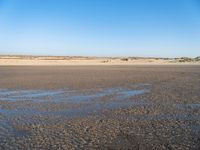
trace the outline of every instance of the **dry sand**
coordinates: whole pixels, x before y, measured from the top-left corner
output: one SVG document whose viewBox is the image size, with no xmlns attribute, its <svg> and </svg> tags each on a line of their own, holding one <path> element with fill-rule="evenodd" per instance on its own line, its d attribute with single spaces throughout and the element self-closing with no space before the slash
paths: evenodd
<svg viewBox="0 0 200 150">
<path fill-rule="evenodd" d="M 167 65 L 172 64 L 170 65 L 185 64 L 190 64 L 194 65 L 195 64 L 199 65 L 200 61 L 184 62 L 179 62 L 179 59 L 174 59 L 154 58 L 142 58 L 132 57 L 126 58 L 118 57 L 114 58 L 110 57 L 70 57 L 58 56 L 60 57 L 52 56 L 0 56 L 0 66 L 34 66 L 39 65 L 44 66 L 50 65 L 48 66 L 60 65 L 58 66 L 69 65 L 147 65 L 151 64 L 158 65 L 164 64 Z"/>
</svg>

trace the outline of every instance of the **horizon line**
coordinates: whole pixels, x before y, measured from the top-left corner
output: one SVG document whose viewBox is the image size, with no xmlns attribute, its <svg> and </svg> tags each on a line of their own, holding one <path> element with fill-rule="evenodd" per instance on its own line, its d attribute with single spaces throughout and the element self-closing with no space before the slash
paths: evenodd
<svg viewBox="0 0 200 150">
<path fill-rule="evenodd" d="M 105 56 L 89 55 L 53 55 L 49 54 L 51 55 L 42 54 L 38 55 L 39 54 L 0 54 L 0 57 L 71 57 L 86 58 L 86 57 L 93 58 L 160 58 L 162 59 L 169 58 L 167 59 L 180 58 L 186 57 L 191 58 L 195 58 L 200 57 L 200 55 L 198 56 L 193 57 L 187 56 L 170 57 L 156 56 L 121 56 L 123 55 L 119 56 Z"/>
</svg>

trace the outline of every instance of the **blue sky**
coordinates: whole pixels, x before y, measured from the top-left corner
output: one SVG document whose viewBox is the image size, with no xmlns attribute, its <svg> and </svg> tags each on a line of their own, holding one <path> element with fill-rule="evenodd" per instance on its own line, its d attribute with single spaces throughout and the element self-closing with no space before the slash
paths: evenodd
<svg viewBox="0 0 200 150">
<path fill-rule="evenodd" d="M 0 0 L 0 54 L 47 55 L 60 55 L 105 56 L 141 56 L 172 57 L 187 56 L 194 57 L 200 54 L 200 0 Z"/>
</svg>

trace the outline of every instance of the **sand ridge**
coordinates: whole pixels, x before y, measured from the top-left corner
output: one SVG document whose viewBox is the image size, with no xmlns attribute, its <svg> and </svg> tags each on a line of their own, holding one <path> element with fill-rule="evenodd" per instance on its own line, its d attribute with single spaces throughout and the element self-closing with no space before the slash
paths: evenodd
<svg viewBox="0 0 200 150">
<path fill-rule="evenodd" d="M 184 58 L 153 58 L 133 57 L 91 57 L 71 56 L 0 56 L 0 66 L 48 66 L 57 65 L 61 66 L 70 65 L 150 65 L 162 65 L 169 65 L 184 64 L 200 65 L 200 61 L 197 61 Z"/>
</svg>

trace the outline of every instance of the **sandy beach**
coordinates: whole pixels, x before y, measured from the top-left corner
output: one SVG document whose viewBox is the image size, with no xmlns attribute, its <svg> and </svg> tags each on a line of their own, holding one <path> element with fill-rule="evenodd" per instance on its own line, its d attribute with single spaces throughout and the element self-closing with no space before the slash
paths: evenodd
<svg viewBox="0 0 200 150">
<path fill-rule="evenodd" d="M 199 105 L 200 93 L 200 65 L 139 65 L 105 66 L 101 65 L 97 66 L 80 66 L 0 66 L 0 149 L 104 149 L 139 149 L 143 150 L 154 149 L 199 149 L 200 117 Z"/>
<path fill-rule="evenodd" d="M 152 58 L 132 57 L 85 57 L 65 56 L 67 57 L 61 56 L 0 56 L 0 66 L 56 66 L 77 65 L 77 66 L 84 65 L 183 65 L 200 65 L 200 61 L 188 60 L 184 58 Z"/>
<path fill-rule="evenodd" d="M 0 0 L 0 150 L 200 150 L 200 0 L 141 0 L 48 0 Z"/>
</svg>

